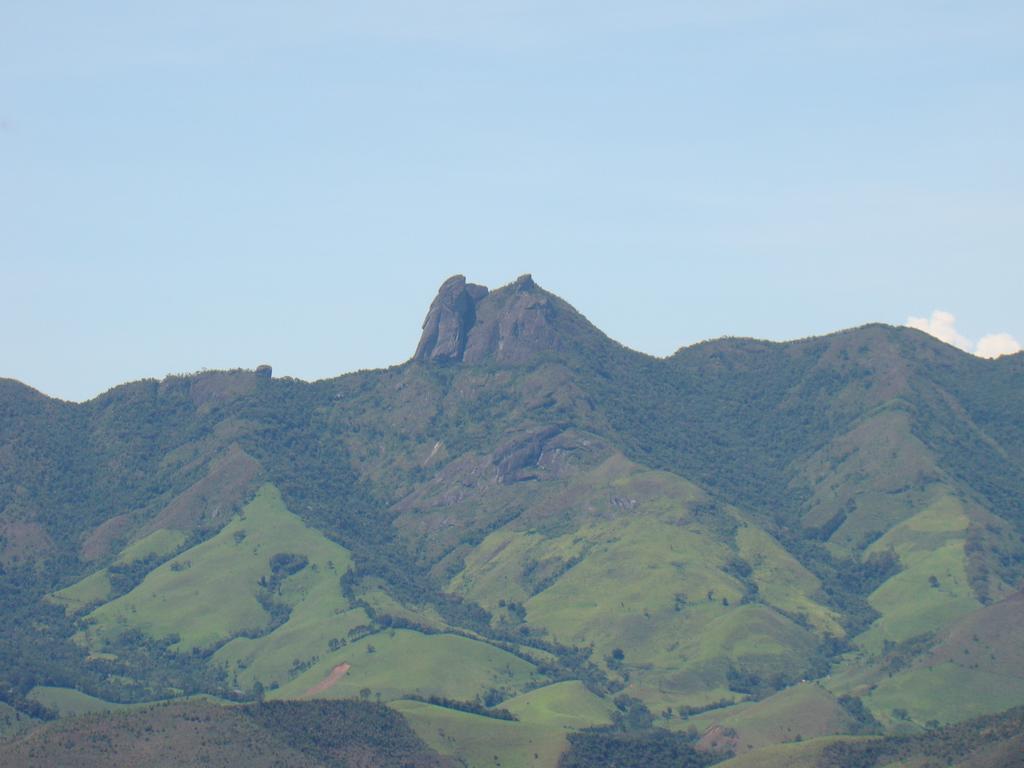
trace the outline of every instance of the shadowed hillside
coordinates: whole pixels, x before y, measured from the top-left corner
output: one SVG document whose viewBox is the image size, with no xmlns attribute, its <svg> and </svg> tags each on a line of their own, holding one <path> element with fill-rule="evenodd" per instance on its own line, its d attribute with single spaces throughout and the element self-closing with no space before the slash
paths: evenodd
<svg viewBox="0 0 1024 768">
<path fill-rule="evenodd" d="M 415 736 L 402 717 L 382 706 L 359 702 L 290 702 L 231 708 L 196 702 L 158 706 L 116 715 L 89 715 L 49 725 L 0 748 L 0 765 L 21 768 L 46 768 L 61 765 L 118 767 L 140 765 L 211 768 L 233 766 L 305 768 L 330 768 L 359 765 L 363 768 L 406 766 L 410 768 L 440 768 L 449 765 Z"/>
</svg>

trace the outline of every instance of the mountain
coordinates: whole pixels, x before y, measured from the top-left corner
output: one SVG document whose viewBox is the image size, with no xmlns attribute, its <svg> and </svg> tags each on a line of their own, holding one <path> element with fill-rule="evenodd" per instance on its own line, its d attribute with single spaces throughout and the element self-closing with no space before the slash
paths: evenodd
<svg viewBox="0 0 1024 768">
<path fill-rule="evenodd" d="M 27 723 L 93 709 L 205 694 L 238 701 L 374 697 L 402 715 L 433 751 L 469 764 L 554 765 L 570 748 L 569 735 L 597 726 L 666 756 L 690 748 L 643 735 L 676 732 L 712 754 L 750 752 L 793 739 L 848 733 L 911 733 L 1024 704 L 1019 658 L 1024 543 L 1024 353 L 984 361 L 913 329 L 874 325 L 787 343 L 728 338 L 701 343 L 659 360 L 621 346 L 527 275 L 493 292 L 458 275 L 444 282 L 428 311 L 414 356 L 404 364 L 311 383 L 273 376 L 270 368 L 208 372 L 124 384 L 82 405 L 52 400 L 17 382 L 0 379 L 0 598 L 7 621 L 0 630 L 0 700 Z"/>
</svg>

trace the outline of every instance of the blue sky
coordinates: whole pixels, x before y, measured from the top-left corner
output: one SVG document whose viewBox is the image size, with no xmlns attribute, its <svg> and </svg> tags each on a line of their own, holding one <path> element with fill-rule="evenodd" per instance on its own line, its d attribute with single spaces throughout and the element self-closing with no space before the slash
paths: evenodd
<svg viewBox="0 0 1024 768">
<path fill-rule="evenodd" d="M 654 355 L 721 334 L 792 339 L 875 321 L 905 323 L 911 316 L 964 347 L 999 332 L 1024 340 L 1024 44 L 1024 3 L 1012 2 L 733 1 L 375 2 L 82 2 L 0 0 L 0 376 L 14 377 L 57 397 L 85 399 L 125 380 L 191 370 L 273 363 L 276 373 L 313 379 L 401 362 L 413 352 L 426 308 L 443 278 L 458 272 L 495 288 L 526 272 L 571 302 L 614 339 Z"/>
</svg>

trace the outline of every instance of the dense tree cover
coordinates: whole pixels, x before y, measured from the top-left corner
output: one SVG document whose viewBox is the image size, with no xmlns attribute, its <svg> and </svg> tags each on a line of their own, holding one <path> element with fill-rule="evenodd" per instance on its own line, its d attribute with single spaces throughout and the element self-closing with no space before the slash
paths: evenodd
<svg viewBox="0 0 1024 768">
<path fill-rule="evenodd" d="M 837 610 L 844 628 L 849 636 L 854 636 L 868 627 L 879 615 L 867 601 L 867 596 L 888 579 L 901 570 L 901 564 L 897 555 L 889 551 L 875 553 L 864 559 L 848 557 L 835 557 L 825 545 L 815 539 L 802 537 L 799 530 L 783 528 L 778 531 L 779 539 L 793 555 L 818 576 L 822 583 L 822 597 L 825 603 Z M 846 650 L 840 647 L 836 651 Z"/>
<path fill-rule="evenodd" d="M 568 736 L 569 748 L 559 761 L 559 768 L 704 768 L 722 758 L 694 750 L 691 737 L 662 730 L 657 730 L 641 734 L 590 732 L 573 733 Z"/>
<path fill-rule="evenodd" d="M 314 701 L 278 701 L 245 706 L 244 712 L 263 728 L 290 746 L 324 761 L 328 765 L 348 766 L 351 758 L 369 753 L 373 764 L 393 766 L 437 765 L 436 757 L 413 731 L 401 715 L 388 707 L 367 701 L 345 700 L 318 700 Z"/>
<path fill-rule="evenodd" d="M 49 724 L 28 735 L 14 738 L 0 749 L 1 768 L 50 768 L 55 765 L 72 765 L 93 768 L 132 768 L 143 765 L 189 768 L 232 768 L 242 765 L 263 768 L 439 768 L 445 763 L 417 737 L 403 717 L 387 707 L 364 701 L 292 701 L 229 707 L 203 702 L 183 702 L 120 712 L 81 716 Z"/>
<path fill-rule="evenodd" d="M 857 732 L 862 734 L 873 733 L 879 733 L 882 729 L 881 725 L 865 706 L 859 697 L 847 694 L 839 696 L 837 700 L 839 704 L 857 723 Z"/>
<path fill-rule="evenodd" d="M 404 697 L 408 699 L 425 702 L 437 706 L 500 720 L 511 721 L 518 721 L 517 717 L 506 709 L 488 705 L 484 700 L 467 701 L 459 700 L 433 695 L 425 697 L 417 694 L 411 694 Z"/>
<path fill-rule="evenodd" d="M 1016 708 L 1000 714 L 987 716 L 937 728 L 926 733 L 913 736 L 894 736 L 864 741 L 840 741 L 825 748 L 819 762 L 820 768 L 874 768 L 896 763 L 905 763 L 936 765 L 955 765 L 975 754 L 990 753 L 992 762 L 985 762 L 982 756 L 977 765 L 990 765 L 994 768 L 1010 768 L 1024 763 L 1024 708 Z"/>
</svg>

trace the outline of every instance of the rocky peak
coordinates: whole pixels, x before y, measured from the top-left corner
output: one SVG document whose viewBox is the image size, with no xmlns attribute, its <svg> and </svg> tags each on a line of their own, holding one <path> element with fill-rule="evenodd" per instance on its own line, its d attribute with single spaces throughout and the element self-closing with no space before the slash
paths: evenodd
<svg viewBox="0 0 1024 768">
<path fill-rule="evenodd" d="M 529 274 L 524 274 L 508 285 L 491 292 L 485 287 L 468 283 L 463 275 L 453 276 L 443 283 L 428 312 L 414 360 L 479 363 L 489 360 L 512 363 L 526 362 L 542 352 L 562 351 L 576 346 L 583 329 L 601 335 L 568 304 L 540 288 Z"/>
<path fill-rule="evenodd" d="M 517 293 L 529 292 L 537 287 L 535 282 L 534 282 L 531 274 L 524 274 L 517 278 L 515 282 L 512 285 L 513 290 Z"/>
<path fill-rule="evenodd" d="M 422 334 L 414 356 L 415 360 L 462 360 L 469 333 L 476 320 L 476 304 L 487 295 L 488 289 L 483 286 L 467 283 L 464 275 L 456 275 L 447 279 L 441 286 L 436 297 L 432 303 L 422 327 Z"/>
</svg>

